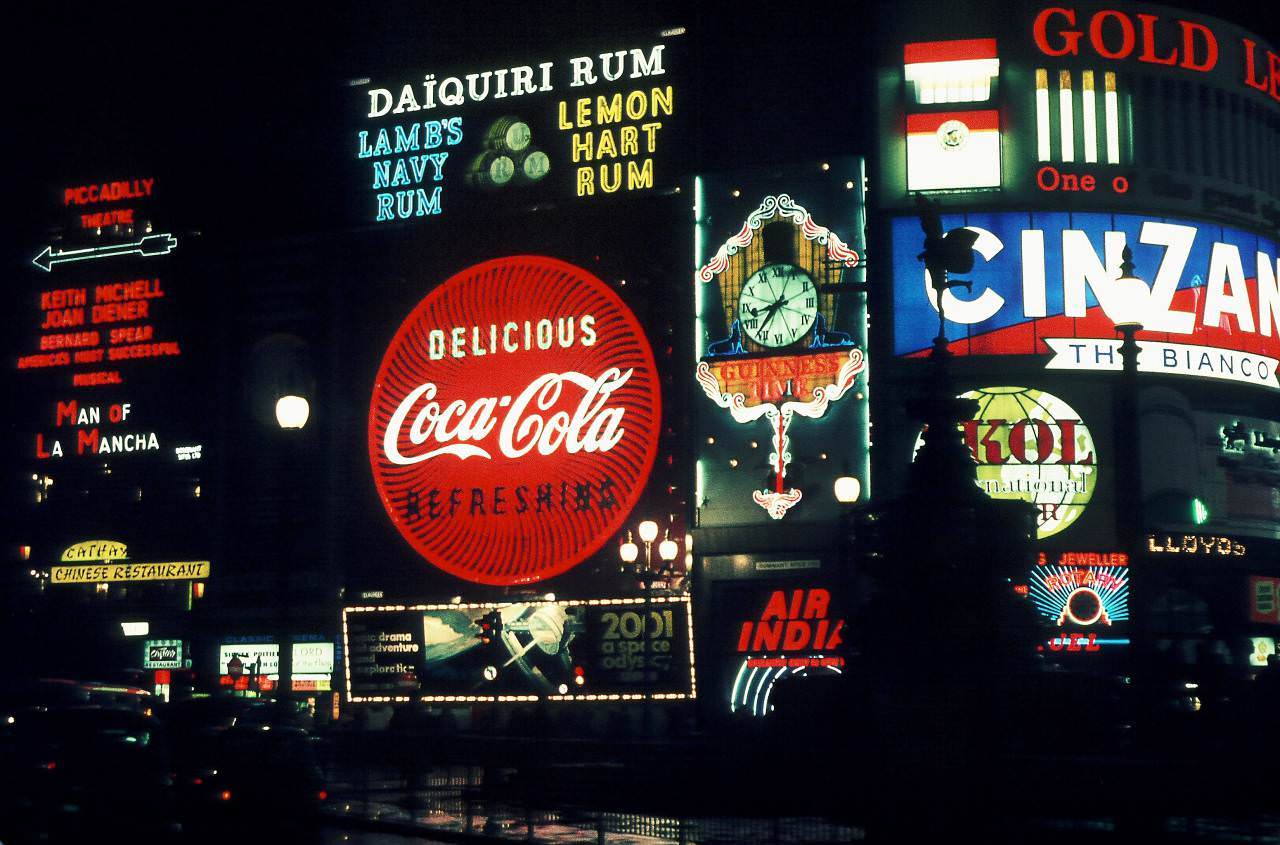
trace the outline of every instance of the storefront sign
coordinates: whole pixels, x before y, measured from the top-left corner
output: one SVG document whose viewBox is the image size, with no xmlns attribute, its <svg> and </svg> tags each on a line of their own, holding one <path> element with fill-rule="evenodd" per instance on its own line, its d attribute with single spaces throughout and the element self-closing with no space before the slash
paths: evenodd
<svg viewBox="0 0 1280 845">
<path fill-rule="evenodd" d="M 1051 368 L 1118 369 L 1114 325 L 1102 308 L 1111 302 L 1124 246 L 1131 246 L 1137 275 L 1151 286 L 1140 367 L 1145 370 L 1232 380 L 1280 387 L 1275 371 L 1280 363 L 1280 290 L 1276 284 L 1280 271 L 1275 240 L 1224 226 L 1184 220 L 1112 214 L 1037 212 L 943 215 L 944 230 L 964 226 L 978 234 L 972 293 L 948 291 L 942 295 L 954 354 L 1055 354 Z M 919 222 L 912 216 L 893 221 L 895 276 L 895 352 L 900 355 L 926 355 L 937 327 L 936 295 L 917 256 L 921 245 Z"/>
<path fill-rule="evenodd" d="M 1244 557 L 1247 553 L 1247 547 L 1233 538 L 1224 536 L 1153 534 L 1148 536 L 1147 551 L 1152 554 L 1209 558 L 1218 557 Z"/>
<path fill-rule="evenodd" d="M 1271 624 L 1280 624 L 1280 578 L 1254 575 L 1249 577 L 1249 621 Z"/>
<path fill-rule="evenodd" d="M 126 544 L 117 541 L 107 540 L 85 540 L 68 547 L 63 551 L 59 559 L 63 562 L 105 561 L 122 560 L 128 557 Z"/>
<path fill-rule="evenodd" d="M 180 640 L 144 640 L 143 669 L 181 669 L 184 665 L 184 642 Z"/>
<path fill-rule="evenodd" d="M 694 697 L 692 622 L 688 597 L 658 596 L 649 599 L 629 599 L 403 606 L 344 608 L 344 653 L 349 699 L 354 702 L 397 701 L 478 701 L 579 700 L 682 699 Z M 490 621 L 495 613 L 502 623 L 495 628 Z"/>
<path fill-rule="evenodd" d="M 1037 565 L 1029 574 L 1026 590 L 1016 589 L 1020 594 L 1027 595 L 1054 635 L 1038 648 L 1054 652 L 1099 652 L 1106 646 L 1129 644 L 1129 638 L 1123 635 L 1129 619 L 1129 578 L 1128 555 L 1118 552 L 1060 552 L 1050 556 L 1041 552 Z"/>
<path fill-rule="evenodd" d="M 601 547 L 619 529 L 640 496 L 654 461 L 661 422 L 661 398 L 654 358 L 640 323 L 612 289 L 583 269 L 545 256 L 516 256 L 487 262 L 461 271 L 431 292 L 404 321 L 385 355 L 374 388 L 369 417 L 369 453 L 376 485 L 386 511 L 401 534 L 430 563 L 460 578 L 490 584 L 529 583 L 564 573 Z"/>
<path fill-rule="evenodd" d="M 816 586 L 809 577 L 799 580 L 774 580 L 767 582 L 729 582 L 716 585 L 714 623 L 721 628 L 712 669 L 713 682 L 728 702 L 727 713 L 746 711 L 757 717 L 770 714 L 777 682 L 802 683 L 804 678 L 841 673 L 845 664 L 846 619 L 837 594 L 826 586 Z"/>
<path fill-rule="evenodd" d="M 210 561 L 181 561 L 179 562 L 106 564 L 75 566 L 54 566 L 51 570 L 51 582 L 55 584 L 96 583 L 131 581 L 176 580 L 203 580 L 210 576 Z"/>
</svg>

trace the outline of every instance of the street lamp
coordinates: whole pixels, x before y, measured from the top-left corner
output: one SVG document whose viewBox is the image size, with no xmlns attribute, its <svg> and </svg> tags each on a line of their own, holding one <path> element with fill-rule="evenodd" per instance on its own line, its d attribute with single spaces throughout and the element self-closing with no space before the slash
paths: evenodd
<svg viewBox="0 0 1280 845">
<path fill-rule="evenodd" d="M 309 417 L 309 403 L 304 397 L 290 394 L 281 396 L 277 399 L 275 411 L 278 424 L 282 429 L 291 430 L 303 429 Z"/>
<path fill-rule="evenodd" d="M 289 587 L 290 581 L 285 554 L 277 557 L 279 569 L 279 594 L 281 627 L 278 661 L 277 699 L 283 704 L 292 692 L 292 640 L 289 613 L 290 604 Z M 299 431 L 304 428 L 309 418 L 310 407 L 306 398 L 295 394 L 285 394 L 277 399 L 275 411 L 278 425 L 283 431 Z"/>
<path fill-rule="evenodd" d="M 674 575 L 673 563 L 680 553 L 679 543 L 670 537 L 670 527 L 664 531 L 663 538 L 657 545 L 662 566 L 656 572 L 653 566 L 653 547 L 659 531 L 658 522 L 644 519 L 637 527 L 639 538 L 644 544 L 644 561 L 639 563 L 639 548 L 628 531 L 626 539 L 619 547 L 619 555 L 623 563 L 623 572 L 630 568 L 644 589 L 644 613 L 639 633 L 641 640 L 641 656 L 646 687 L 643 700 L 643 720 L 645 736 L 649 734 L 650 720 L 650 691 L 647 687 L 651 678 L 649 652 L 650 627 L 652 614 L 652 587 L 655 582 Z"/>
<path fill-rule="evenodd" d="M 860 483 L 856 477 L 846 475 L 837 478 L 834 483 L 834 493 L 836 500 L 842 504 L 851 504 L 857 501 L 860 494 Z"/>
<path fill-rule="evenodd" d="M 1128 556 L 1131 578 L 1141 552 L 1144 527 L 1141 463 L 1140 427 L 1138 423 L 1137 386 L 1138 357 L 1141 350 L 1135 338 L 1136 332 L 1142 328 L 1151 293 L 1146 283 L 1135 275 L 1131 249 L 1127 245 L 1123 251 L 1119 278 L 1112 283 L 1108 306 L 1103 309 L 1123 338 L 1119 351 L 1122 359 L 1122 379 L 1113 404 L 1113 428 L 1115 440 L 1117 532 L 1121 547 Z M 1141 614 L 1135 614 L 1135 668 L 1141 664 L 1145 639 L 1138 624 Z M 1131 597 L 1136 597 L 1131 586 Z"/>
</svg>

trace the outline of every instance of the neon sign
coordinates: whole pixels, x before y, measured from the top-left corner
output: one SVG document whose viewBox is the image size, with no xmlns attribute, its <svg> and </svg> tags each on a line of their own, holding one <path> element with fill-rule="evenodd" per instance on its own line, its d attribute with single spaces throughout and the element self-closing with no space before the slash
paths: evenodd
<svg viewBox="0 0 1280 845">
<path fill-rule="evenodd" d="M 1280 624 L 1280 578 L 1253 575 L 1249 577 L 1249 621 L 1273 624 Z"/>
<path fill-rule="evenodd" d="M 1129 621 L 1129 572 L 1127 555 L 1122 553 L 1066 552 L 1059 555 L 1057 562 L 1049 563 L 1042 552 L 1036 567 L 1030 572 L 1025 592 L 1041 616 L 1059 632 L 1039 649 L 1053 652 L 1098 652 L 1105 645 L 1128 645 L 1128 638 L 1100 635 L 1099 631 Z"/>
<path fill-rule="evenodd" d="M 384 356 L 370 403 L 368 448 L 376 486 L 387 513 L 406 541 L 430 563 L 460 578 L 491 584 L 529 583 L 563 573 L 600 548 L 619 528 L 640 496 L 655 458 L 661 418 L 658 377 L 651 349 L 635 316 L 607 285 L 578 267 L 543 256 L 517 256 L 489 261 L 461 271 L 428 294 L 404 321 Z"/>
<path fill-rule="evenodd" d="M 737 652 L 793 652 L 801 650 L 833 651 L 841 646 L 844 619 L 828 619 L 831 600 L 830 592 L 825 589 L 791 589 L 789 598 L 784 590 L 773 591 L 758 619 L 743 621 L 737 640 Z"/>
<path fill-rule="evenodd" d="M 1247 546 L 1229 537 L 1219 536 L 1153 534 L 1148 536 L 1147 551 L 1153 554 L 1184 554 L 1190 556 L 1223 557 L 1238 557 L 1247 555 Z"/>
<path fill-rule="evenodd" d="M 752 491 L 750 498 L 774 520 L 780 520 L 803 499 L 803 491 L 786 477 L 792 460 L 790 430 L 796 417 L 821 419 L 832 404 L 850 393 L 865 367 L 865 356 L 850 333 L 833 330 L 833 296 L 821 297 L 811 277 L 829 272 L 834 285 L 845 268 L 857 267 L 860 257 L 831 230 L 815 222 L 811 214 L 786 194 L 766 196 L 743 224 L 698 271 L 696 284 L 717 283 L 723 305 L 732 316 L 728 337 L 709 343 L 695 376 L 706 397 L 739 425 L 766 422 L 772 450 L 769 455 L 770 486 Z M 767 254 L 769 240 L 761 234 L 767 224 L 779 233 L 773 255 Z M 805 244 L 809 254 L 800 259 L 796 243 Z M 791 350 L 791 355 L 761 355 Z M 758 238 L 765 242 L 757 248 L 751 246 Z"/>
<path fill-rule="evenodd" d="M 1280 287 L 1280 262 L 1274 240 L 1231 228 L 1176 219 L 1089 213 L 1036 212 L 943 216 L 944 229 L 966 226 L 978 234 L 972 296 L 944 292 L 949 337 L 961 337 L 949 347 L 956 354 L 1059 354 L 1051 366 L 1092 369 L 1119 366 L 1118 356 L 1109 351 L 1115 328 L 1102 309 L 1112 298 L 1124 246 L 1131 246 L 1139 275 L 1151 283 L 1149 315 L 1139 339 L 1152 351 L 1139 357 L 1143 369 L 1239 380 L 1279 387 L 1275 372 L 1280 360 Z M 915 217 L 893 221 L 895 268 L 895 353 L 902 355 L 924 355 L 930 345 L 937 314 L 934 291 L 917 259 L 921 234 Z"/>
<path fill-rule="evenodd" d="M 1224 47 L 1211 27 L 1185 19 L 1163 20 L 1158 15 L 1139 13 L 1132 15 L 1113 9 L 1101 9 L 1087 16 L 1070 7 L 1047 7 L 1038 13 L 1032 25 L 1032 37 L 1036 47 L 1042 54 L 1052 57 L 1081 56 L 1089 53 L 1109 61 L 1135 60 L 1141 63 L 1179 68 L 1206 74 L 1219 66 Z M 1239 82 L 1280 102 L 1280 56 L 1269 50 L 1261 50 L 1256 42 L 1242 36 L 1235 55 L 1239 58 Z"/>
<path fill-rule="evenodd" d="M 133 410 L 132 403 L 124 402 L 96 405 L 82 404 L 76 399 L 56 402 L 53 415 L 55 427 L 69 426 L 74 428 L 74 444 L 64 448 L 61 437 L 52 435 L 47 438 L 43 432 L 36 433 L 34 456 L 39 459 L 61 458 L 69 454 L 95 456 L 157 451 L 161 448 L 156 432 L 133 428 L 124 431 L 104 429 L 104 423 L 116 426 L 133 425 L 129 420 Z"/>
<path fill-rule="evenodd" d="M 72 373 L 70 381 L 72 387 L 124 384 L 124 376 L 119 366 L 132 361 L 173 358 L 183 355 L 180 342 L 165 338 L 156 331 L 154 310 L 159 302 L 168 298 L 168 286 L 159 277 L 145 277 L 99 284 L 42 290 L 38 298 L 40 316 L 37 352 L 18 357 L 17 368 L 21 370 L 87 366 L 96 367 L 109 363 L 117 368 Z"/>
<path fill-rule="evenodd" d="M 667 42 L 557 61 L 553 60 L 468 73 L 424 73 L 416 81 L 389 87 L 367 87 L 361 117 L 368 127 L 355 132 L 355 153 L 369 201 L 363 214 L 378 223 L 442 216 L 456 191 L 518 196 L 528 188 L 552 184 L 575 198 L 652 190 L 663 176 L 656 160 L 678 109 L 675 85 L 665 84 L 670 58 Z M 565 91 L 581 96 L 556 98 Z"/>
<path fill-rule="evenodd" d="M 147 235 L 135 241 L 92 247 L 73 249 L 62 249 L 56 252 L 50 247 L 45 247 L 43 251 L 33 259 L 32 264 L 50 273 L 57 264 L 95 260 L 135 254 L 145 257 L 163 256 L 174 250 L 177 245 L 177 237 L 167 233 Z"/>
</svg>

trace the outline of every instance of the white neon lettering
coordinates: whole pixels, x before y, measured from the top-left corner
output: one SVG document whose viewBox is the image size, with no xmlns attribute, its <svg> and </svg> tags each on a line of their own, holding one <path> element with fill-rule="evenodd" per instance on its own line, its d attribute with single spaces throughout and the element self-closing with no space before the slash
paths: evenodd
<svg viewBox="0 0 1280 845">
<path fill-rule="evenodd" d="M 511 403 L 498 431 L 498 451 L 508 458 L 519 458 L 536 449 L 539 454 L 550 455 L 562 449 L 568 453 L 610 451 L 626 435 L 623 427 L 624 407 L 605 407 L 611 395 L 628 382 L 634 370 L 613 367 L 594 378 L 578 372 L 549 373 L 534 379 L 516 398 L 500 397 Z M 383 451 L 389 461 L 398 465 L 411 465 L 446 454 L 462 459 L 472 457 L 493 458 L 489 450 L 477 444 L 491 436 L 497 424 L 494 412 L 502 404 L 498 397 L 483 397 L 468 404 L 459 398 L 442 407 L 436 400 L 437 386 L 429 381 L 407 394 L 390 417 L 383 440 Z M 408 430 L 408 441 L 416 447 L 430 442 L 437 447 L 419 454 L 403 455 L 398 446 L 408 415 L 424 400 Z M 573 411 L 560 410 L 543 417 L 561 398 L 566 384 L 575 385 L 584 392 Z"/>
<path fill-rule="evenodd" d="M 1176 311 L 1171 308 L 1173 299 L 1192 249 L 1197 233 L 1196 227 L 1144 221 L 1139 238 L 1142 243 L 1167 247 L 1152 286 L 1146 325 L 1150 330 L 1189 334 L 1194 330 L 1195 316 L 1193 312 Z"/>
<path fill-rule="evenodd" d="M 1108 231 L 1104 233 L 1105 266 L 1093 248 L 1086 233 L 1080 230 L 1064 230 L 1062 234 L 1064 309 L 1065 315 L 1071 317 L 1085 317 L 1087 308 L 1086 297 L 1086 285 L 1091 289 L 1099 303 L 1105 310 L 1112 293 L 1112 281 L 1118 277 L 1121 254 L 1125 244 L 1125 233 Z"/>
<path fill-rule="evenodd" d="M 1272 328 L 1280 323 L 1280 291 L 1277 287 L 1277 279 L 1280 275 L 1280 258 L 1277 258 L 1273 269 L 1271 257 L 1258 250 L 1257 255 L 1257 269 L 1256 278 L 1258 294 L 1258 320 L 1260 333 L 1266 337 L 1272 336 Z"/>
<path fill-rule="evenodd" d="M 1238 327 L 1245 332 L 1254 333 L 1255 327 L 1247 290 L 1244 283 L 1244 273 L 1239 248 L 1232 244 L 1215 242 L 1211 254 L 1206 290 L 1203 324 L 1207 326 L 1219 326 L 1223 313 L 1233 314 L 1236 318 Z M 1230 289 L 1229 294 L 1227 288 L 1228 282 Z"/>
</svg>

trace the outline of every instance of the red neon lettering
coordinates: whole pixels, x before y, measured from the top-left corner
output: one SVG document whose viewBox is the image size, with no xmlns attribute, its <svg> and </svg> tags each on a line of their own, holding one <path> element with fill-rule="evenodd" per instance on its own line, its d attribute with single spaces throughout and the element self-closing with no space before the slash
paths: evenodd
<svg viewBox="0 0 1280 845">
<path fill-rule="evenodd" d="M 794 620 L 786 622 L 783 646 L 783 650 L 796 650 L 809 644 L 812 632 L 809 623 L 801 620 Z"/>
<path fill-rule="evenodd" d="M 63 424 L 65 420 L 73 424 L 77 416 L 78 410 L 77 400 L 72 400 L 65 403 L 60 401 L 56 403 L 55 420 L 55 425 L 59 426 Z"/>
<path fill-rule="evenodd" d="M 1270 72 L 1270 96 L 1274 99 L 1280 101 L 1280 56 L 1274 53 L 1268 52 L 1268 57 Z"/>
<path fill-rule="evenodd" d="M 1074 26 L 1076 22 L 1075 10 L 1056 7 L 1043 9 L 1037 16 L 1033 25 L 1033 38 L 1039 50 L 1046 55 L 1053 56 L 1077 55 L 1079 42 L 1083 34 L 1077 31 L 1062 31 L 1058 33 L 1062 38 L 1062 47 L 1050 47 L 1047 35 L 1047 28 L 1050 17 L 1059 16 L 1065 18 L 1066 25 Z"/>
<path fill-rule="evenodd" d="M 752 621 L 747 621 L 743 623 L 740 633 L 737 649 L 738 653 L 747 651 L 749 645 L 752 626 Z"/>
<path fill-rule="evenodd" d="M 1090 41 L 1095 51 L 1101 56 L 1108 59 L 1121 60 L 1127 58 L 1133 51 L 1135 44 L 1135 31 L 1132 23 L 1126 15 L 1118 11 L 1112 10 L 1102 10 L 1094 15 L 1090 23 Z M 1107 18 L 1114 18 L 1119 24 L 1121 28 L 1121 38 L 1120 49 L 1113 51 L 1108 49 L 1103 37 L 1102 27 Z"/>
<path fill-rule="evenodd" d="M 50 458 L 50 454 L 44 450 L 42 434 L 36 433 L 36 444 L 35 453 L 37 458 L 42 459 Z"/>
<path fill-rule="evenodd" d="M 1154 50 L 1155 44 L 1154 25 L 1158 18 L 1154 15 L 1139 13 L 1137 16 L 1142 24 L 1143 48 L 1138 60 L 1145 62 L 1166 65 L 1175 65 L 1178 60 L 1178 54 L 1176 48 L 1167 56 L 1162 58 L 1157 56 Z"/>
<path fill-rule="evenodd" d="M 830 594 L 826 589 L 816 588 L 807 591 L 808 595 L 804 608 L 803 619 L 826 618 L 830 600 Z"/>
<path fill-rule="evenodd" d="M 1216 38 L 1210 29 L 1203 25 L 1179 19 L 1178 23 L 1183 32 L 1183 60 L 1180 64 L 1182 68 L 1199 72 L 1207 72 L 1216 66 L 1219 52 Z M 1202 35 L 1205 47 L 1205 56 L 1203 61 L 1199 63 L 1194 61 L 1195 45 L 1195 36 L 1197 32 Z"/>
<path fill-rule="evenodd" d="M 86 431 L 82 430 L 77 432 L 77 454 L 85 454 L 87 446 L 90 454 L 97 454 L 99 443 L 99 432 L 97 428 Z"/>
<path fill-rule="evenodd" d="M 109 420 L 114 423 L 122 422 L 123 418 L 122 404 L 114 404 L 109 407 L 108 414 Z"/>
<path fill-rule="evenodd" d="M 772 622 L 761 622 L 757 624 L 752 646 L 753 651 L 777 650 L 782 640 L 783 622 L 779 620 Z"/>
<path fill-rule="evenodd" d="M 1129 183 L 1126 177 L 1118 176 L 1113 179 L 1112 184 L 1113 191 L 1121 194 L 1126 193 L 1129 189 Z"/>
<path fill-rule="evenodd" d="M 783 591 L 774 591 L 771 596 L 761 617 L 761 621 L 766 621 L 772 619 L 787 619 L 787 609 L 785 597 Z"/>
<path fill-rule="evenodd" d="M 1256 43 L 1246 37 L 1243 41 L 1245 56 L 1245 84 L 1264 92 L 1269 92 L 1269 79 L 1257 79 L 1254 74 L 1255 70 L 1255 53 Z"/>
</svg>

